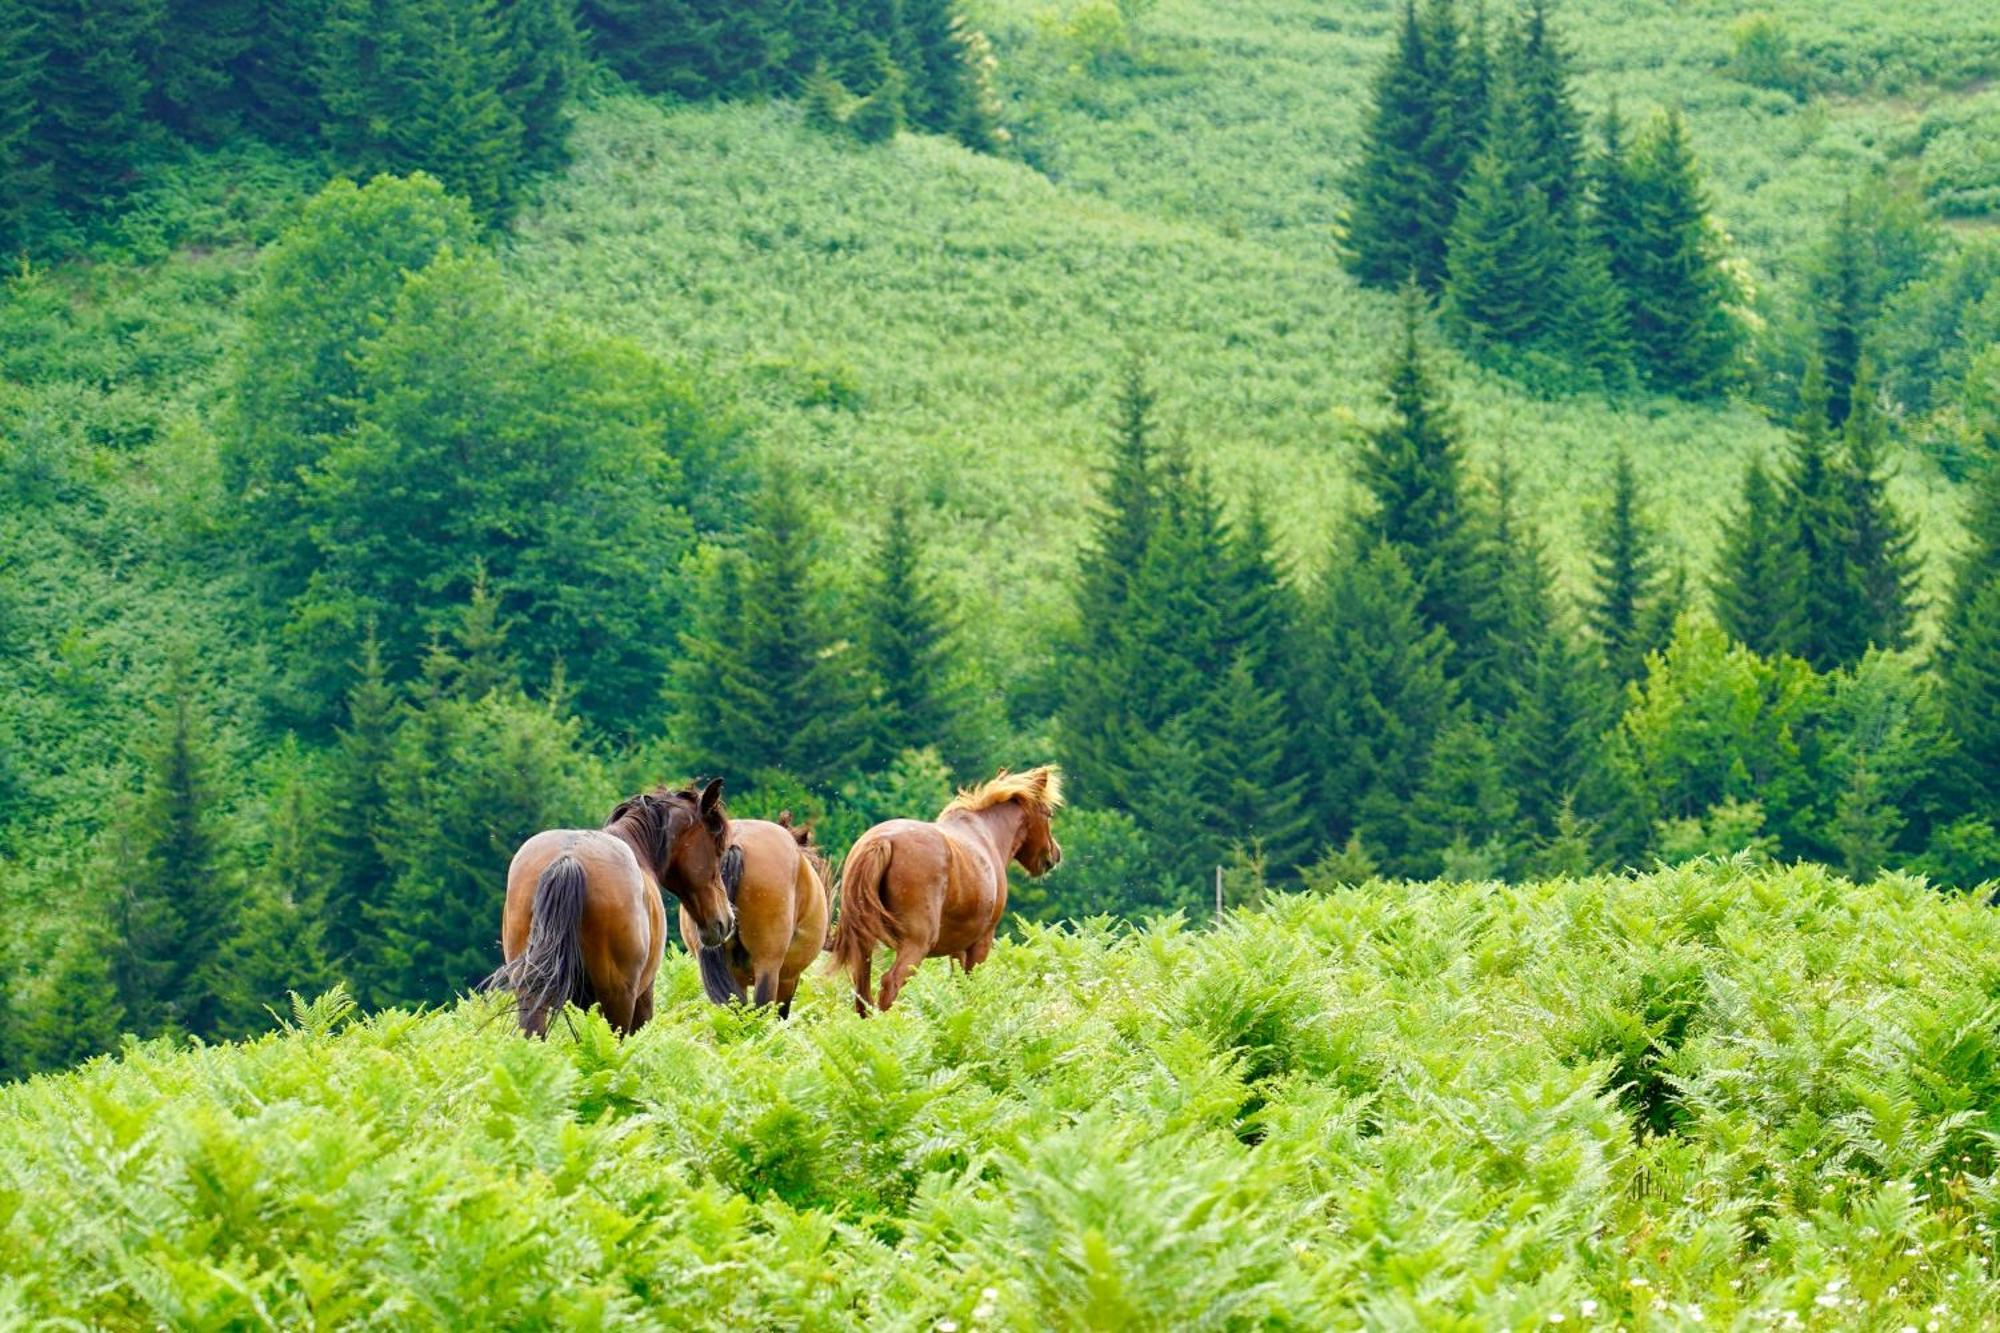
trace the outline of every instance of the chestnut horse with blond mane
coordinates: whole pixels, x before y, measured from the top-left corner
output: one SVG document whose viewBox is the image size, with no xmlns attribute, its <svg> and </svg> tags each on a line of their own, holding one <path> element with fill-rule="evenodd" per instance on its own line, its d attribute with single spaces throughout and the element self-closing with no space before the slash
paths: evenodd
<svg viewBox="0 0 2000 1333">
<path fill-rule="evenodd" d="M 734 929 L 734 914 L 720 873 L 730 827 L 720 802 L 722 783 L 718 778 L 700 789 L 654 790 L 619 803 L 600 830 L 562 829 L 537 833 L 521 846 L 510 864 L 502 923 L 503 965 L 483 985 L 513 991 L 522 1031 L 544 1036 L 549 1018 L 569 1003 L 583 1010 L 597 1004 L 613 1028 L 627 1036 L 649 1021 L 654 1009 L 653 982 L 662 960 L 666 929 L 662 888 L 679 900 L 691 930 L 704 944 L 721 944 Z"/>
<path fill-rule="evenodd" d="M 787 1017 L 801 975 L 822 951 L 828 928 L 830 906 L 826 858 L 814 843 L 810 824 L 794 828 L 788 811 L 774 821 L 742 819 L 730 821 L 729 856 L 739 863 L 724 875 L 730 885 L 737 928 L 729 938 L 716 944 L 701 943 L 695 918 L 684 904 L 678 916 L 682 939 L 697 957 L 705 993 L 716 1003 L 743 1002 L 750 993 L 759 1007 L 776 1002 L 781 1017 Z"/>
<path fill-rule="evenodd" d="M 1007 902 L 1007 865 L 1017 860 L 1030 876 L 1040 876 L 1060 862 L 1062 852 L 1052 829 L 1052 815 L 1062 805 L 1061 774 L 1054 765 L 1044 765 L 1016 775 L 1002 769 L 993 781 L 958 794 L 931 823 L 902 818 L 873 826 L 852 848 L 842 869 L 839 913 L 830 968 L 847 972 L 854 983 L 857 1011 L 867 1014 L 873 952 L 881 943 L 892 946 L 896 955 L 874 1005 L 887 1011 L 916 967 L 929 956 L 955 957 L 968 972 L 986 958 Z"/>
</svg>

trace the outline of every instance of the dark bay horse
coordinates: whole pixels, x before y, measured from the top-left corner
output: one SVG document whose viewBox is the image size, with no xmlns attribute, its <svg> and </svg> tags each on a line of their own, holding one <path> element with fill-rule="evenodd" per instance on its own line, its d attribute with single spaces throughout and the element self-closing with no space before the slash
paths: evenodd
<svg viewBox="0 0 2000 1333">
<path fill-rule="evenodd" d="M 544 1035 L 549 1018 L 567 1002 L 583 1009 L 597 1003 L 614 1029 L 629 1036 L 653 1016 L 653 981 L 662 959 L 666 928 L 662 889 L 674 895 L 703 944 L 720 944 L 735 926 L 719 867 L 730 829 L 720 802 L 722 783 L 719 778 L 701 789 L 657 790 L 632 797 L 616 807 L 601 830 L 566 829 L 538 832 L 519 848 L 510 865 L 502 924 L 503 965 L 485 984 L 514 992 L 521 1029 L 530 1035 Z"/>
<path fill-rule="evenodd" d="M 718 1004 L 744 1000 L 748 991 L 759 1006 L 775 1003 L 786 1018 L 801 975 L 822 950 L 827 933 L 830 907 L 825 858 L 812 843 L 810 826 L 793 828 L 787 811 L 776 821 L 730 820 L 729 846 L 741 855 L 740 879 L 734 893 L 735 933 L 717 945 L 697 944 L 697 923 L 684 903 L 678 915 L 682 939 L 697 953 L 704 990 Z"/>
<path fill-rule="evenodd" d="M 955 957 L 968 972 L 987 956 L 1006 904 L 1008 862 L 1017 860 L 1030 875 L 1041 876 L 1062 859 L 1050 819 L 1062 803 L 1060 770 L 1047 764 L 1016 775 L 1003 769 L 993 781 L 959 794 L 932 823 L 900 818 L 874 826 L 857 841 L 844 863 L 831 968 L 847 972 L 854 982 L 857 1011 L 867 1014 L 872 956 L 878 944 L 892 945 L 896 957 L 882 984 L 876 1007 L 887 1011 L 915 968 L 929 956 Z"/>
</svg>

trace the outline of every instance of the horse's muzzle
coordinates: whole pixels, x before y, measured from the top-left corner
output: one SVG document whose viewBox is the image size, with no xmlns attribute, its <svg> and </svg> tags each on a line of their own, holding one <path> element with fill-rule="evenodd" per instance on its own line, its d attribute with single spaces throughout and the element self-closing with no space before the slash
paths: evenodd
<svg viewBox="0 0 2000 1333">
<path fill-rule="evenodd" d="M 708 948 L 720 947 L 731 935 L 735 927 L 734 913 L 725 910 L 725 914 L 720 918 L 699 924 L 698 932 L 702 946 Z"/>
</svg>

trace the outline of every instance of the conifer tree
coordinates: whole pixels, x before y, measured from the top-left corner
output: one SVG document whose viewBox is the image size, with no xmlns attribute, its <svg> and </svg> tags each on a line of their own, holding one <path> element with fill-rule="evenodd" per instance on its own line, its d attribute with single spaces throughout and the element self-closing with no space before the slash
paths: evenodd
<svg viewBox="0 0 2000 1333">
<path fill-rule="evenodd" d="M 0 0 L 0 245 L 11 250 L 22 245 L 50 190 L 49 163 L 36 152 L 35 135 L 40 116 L 39 86 L 42 57 L 32 24 L 30 0 Z"/>
<path fill-rule="evenodd" d="M 1414 291 L 1405 291 L 1398 340 L 1387 372 L 1388 421 L 1368 432 L 1357 457 L 1357 477 L 1374 502 L 1360 522 L 1363 538 L 1393 547 L 1416 584 L 1422 619 L 1442 628 L 1461 654 L 1476 660 L 1488 629 L 1479 619 L 1480 579 L 1476 534 L 1466 502 L 1462 451 L 1448 405 L 1424 359 L 1418 337 L 1419 299 Z"/>
<path fill-rule="evenodd" d="M 1660 597 L 1660 580 L 1652 530 L 1644 514 L 1636 475 L 1629 453 L 1621 449 L 1615 462 L 1609 510 L 1593 535 L 1591 584 L 1585 607 L 1586 619 L 1613 679 L 1622 682 L 1637 679 L 1642 673 L 1645 653 L 1652 648 L 1653 617 L 1649 614 Z"/>
<path fill-rule="evenodd" d="M 1609 253 L 1595 227 L 1579 224 L 1569 242 L 1567 263 L 1559 277 L 1555 299 L 1558 313 L 1553 336 L 1564 357 L 1578 367 L 1594 373 L 1602 387 L 1614 393 L 1629 387 L 1635 378 L 1634 349 L 1630 338 L 1626 297 L 1613 276 Z"/>
<path fill-rule="evenodd" d="M 874 748 L 878 754 L 891 755 L 903 750 L 931 747 L 951 761 L 966 761 L 955 675 L 953 625 L 936 589 L 919 568 L 921 556 L 907 499 L 899 495 L 890 504 L 872 563 L 872 578 L 857 606 L 863 645 L 876 688 L 874 719 L 880 738 Z"/>
<path fill-rule="evenodd" d="M 1538 190 L 1559 240 L 1570 237 L 1577 222 L 1583 190 L 1583 122 L 1570 94 L 1569 57 L 1549 24 L 1546 0 L 1532 0 L 1518 46 L 1510 52 L 1511 78 L 1521 105 L 1520 115 L 1526 130 L 1520 145 L 1526 155 L 1521 167 L 1521 175 Z"/>
<path fill-rule="evenodd" d="M 1818 352 L 1826 382 L 1829 425 L 1838 430 L 1848 418 L 1870 315 L 1870 283 L 1864 236 L 1854 196 L 1850 191 L 1843 198 L 1828 237 L 1823 292 L 1818 313 Z"/>
<path fill-rule="evenodd" d="M 1425 60 L 1426 101 L 1430 122 L 1422 158 L 1427 182 L 1420 230 L 1427 236 L 1449 241 L 1467 171 L 1484 140 L 1489 113 L 1487 104 L 1490 70 L 1485 46 L 1483 8 L 1471 34 L 1462 34 L 1455 0 L 1429 0 L 1420 17 Z M 1420 283 L 1434 292 L 1444 277 L 1445 253 L 1432 251 L 1416 275 Z"/>
<path fill-rule="evenodd" d="M 522 127 L 521 145 L 525 163 L 543 169 L 560 164 L 565 155 L 568 125 L 567 106 L 582 71 L 582 41 L 573 0 L 502 0 L 498 12 L 501 51 L 506 72 L 499 91 Z"/>
<path fill-rule="evenodd" d="M 1082 802 L 1103 804 L 1116 787 L 1113 732 L 1120 727 L 1128 689 L 1106 640 L 1113 627 L 1122 622 L 1133 578 L 1151 540 L 1157 500 L 1157 461 L 1153 435 L 1156 398 L 1145 361 L 1134 355 L 1124 369 L 1114 419 L 1110 465 L 1103 480 L 1092 532 L 1079 561 L 1074 625 L 1069 632 L 1067 655 L 1073 663 L 1060 711 L 1062 747 L 1073 788 Z"/>
<path fill-rule="evenodd" d="M 1706 194 L 1682 118 L 1671 111 L 1658 119 L 1638 145 L 1632 160 L 1636 224 L 1626 256 L 1631 271 L 1622 277 L 1628 297 L 1631 335 L 1649 386 L 1689 398 L 1713 395 L 1723 388 L 1738 336 L 1727 306 L 1729 289 L 1711 232 Z M 1612 247 L 1614 277 L 1618 277 L 1621 246 Z"/>
<path fill-rule="evenodd" d="M 1562 836 L 1575 837 L 1584 823 L 1604 818 L 1607 798 L 1604 737 L 1614 719 L 1614 696 L 1604 669 L 1558 624 L 1550 623 L 1530 646 L 1509 681 L 1511 699 L 1496 734 L 1496 757 L 1516 801 L 1523 832 L 1534 842 L 1547 842 Z M 1564 817 L 1579 822 L 1565 830 Z"/>
<path fill-rule="evenodd" d="M 1404 0 L 1396 46 L 1377 77 L 1372 104 L 1363 128 L 1361 154 L 1345 180 L 1350 203 L 1344 255 L 1349 270 L 1365 285 L 1391 287 L 1413 278 L 1428 291 L 1437 292 L 1443 281 L 1447 234 L 1439 229 L 1431 202 L 1435 188 L 1428 152 L 1432 148 L 1436 110 L 1431 72 L 1433 65 L 1414 0 Z"/>
<path fill-rule="evenodd" d="M 1614 98 L 1599 125 L 1600 146 L 1590 165 L 1587 234 L 1602 254 L 1610 282 L 1620 297 L 1625 333 L 1631 338 L 1634 294 L 1641 288 L 1644 253 L 1641 214 L 1641 183 L 1624 119 Z"/>
<path fill-rule="evenodd" d="M 356 669 L 357 679 L 347 695 L 347 718 L 330 757 L 327 853 L 329 872 L 325 886 L 321 945 L 332 969 L 355 986 L 357 997 L 366 998 L 357 982 L 373 963 L 374 941 L 366 925 L 368 905 L 382 902 L 390 878 L 382 844 L 387 805 L 387 780 L 402 710 L 397 690 L 388 682 L 377 639 L 371 624 Z"/>
<path fill-rule="evenodd" d="M 1856 543 L 1849 493 L 1827 422 L 1828 393 L 1817 357 L 1808 366 L 1800 414 L 1794 426 L 1785 484 L 1788 519 L 1787 542 L 1794 548 L 1798 581 L 1791 593 L 1798 610 L 1800 632 L 1794 651 L 1817 670 L 1826 671 L 1857 659 L 1866 644 L 1856 645 L 1851 631 L 1855 599 L 1861 592 L 1849 559 Z"/>
<path fill-rule="evenodd" d="M 954 134 L 967 115 L 968 72 L 960 39 L 961 23 L 954 0 L 903 0 L 900 17 L 912 61 L 907 69 L 911 82 L 906 101 L 910 122 L 934 133 Z"/>
<path fill-rule="evenodd" d="M 2000 578 L 1989 578 L 1969 589 L 1961 585 L 1949 653 L 1943 664 L 1945 720 L 1956 740 L 1969 784 L 1983 812 L 2000 816 Z"/>
<path fill-rule="evenodd" d="M 1452 853 L 1483 855 L 1491 874 L 1501 873 L 1504 845 L 1515 818 L 1517 800 L 1487 732 L 1461 711 L 1438 737 L 1410 802 L 1407 817 L 1410 868 L 1418 875 L 1449 873 L 1448 859 Z"/>
<path fill-rule="evenodd" d="M 800 484 L 788 468 L 771 470 L 756 501 L 743 551 L 724 554 L 706 582 L 706 594 L 695 632 L 682 636 L 683 656 L 675 665 L 673 735 L 695 770 L 734 773 L 781 772 L 825 793 L 876 762 L 864 667 L 853 641 L 838 635 L 831 620 L 815 558 L 816 533 Z"/>
<path fill-rule="evenodd" d="M 247 124 L 262 136 L 285 144 L 317 138 L 325 116 L 318 78 L 319 42 L 326 7 L 316 0 L 265 0 L 255 7 L 257 19 L 250 46 L 238 66 L 238 92 Z"/>
<path fill-rule="evenodd" d="M 1921 575 L 1914 532 L 1889 498 L 1882 456 L 1886 426 L 1873 400 L 1873 373 L 1865 360 L 1858 365 L 1850 387 L 1850 406 L 1842 427 L 1843 453 L 1840 463 L 1851 542 L 1848 554 L 1856 596 L 1850 604 L 1850 636 L 1845 655 L 1851 662 L 1870 646 L 1894 651 L 1908 646 L 1914 629 L 1916 597 Z"/>
<path fill-rule="evenodd" d="M 158 36 L 149 48 L 149 109 L 151 114 L 181 135 L 211 142 L 224 136 L 238 125 L 244 106 L 238 88 L 238 70 L 257 43 L 261 6 L 253 0 L 162 0 Z"/>
<path fill-rule="evenodd" d="M 311 997 L 326 991 L 338 978 L 325 952 L 326 894 L 329 880 L 328 831 L 321 788 L 300 771 L 307 759 L 294 748 L 263 820 L 269 836 L 254 881 L 248 885 L 233 938 L 226 944 L 223 970 L 222 1035 L 242 1036 L 270 1027 L 269 1009 L 282 1009 L 288 991 Z"/>
<path fill-rule="evenodd" d="M 122 902 L 117 914 L 122 936 L 114 969 L 119 997 L 128 1020 L 144 1032 L 181 1030 L 212 1037 L 222 1022 L 226 981 L 223 949 L 235 932 L 237 896 L 228 878 L 213 754 L 205 720 L 199 713 L 189 666 L 182 662 L 173 669 L 167 697 L 156 716 L 157 733 L 146 756 L 147 779 L 122 840 Z"/>
<path fill-rule="evenodd" d="M 1785 500 L 1761 458 L 1754 458 L 1746 471 L 1740 507 L 1724 526 L 1716 577 L 1711 589 L 1717 620 L 1730 636 L 1765 657 L 1797 652 L 1803 638 L 1796 592 L 1802 581 L 1798 548 L 1792 543 Z"/>
<path fill-rule="evenodd" d="M 1458 714 L 1456 686 L 1445 669 L 1450 646 L 1443 630 L 1416 613 L 1416 586 L 1395 548 L 1368 540 L 1336 564 L 1312 606 L 1305 634 L 1306 667 L 1300 689 L 1309 772 L 1317 779 L 1312 804 L 1318 831 L 1328 845 L 1342 845 L 1352 835 L 1390 871 L 1410 871 L 1413 859 L 1407 819 L 1409 804 L 1438 737 Z"/>
<path fill-rule="evenodd" d="M 887 142 L 903 129 L 906 121 L 905 96 L 910 82 L 901 67 L 884 53 L 880 71 L 869 93 L 856 103 L 846 122 L 849 127 L 863 143 Z"/>
<path fill-rule="evenodd" d="M 117 193 L 156 135 L 145 108 L 151 90 L 145 55 L 158 40 L 163 14 L 163 0 L 27 0 L 24 13 L 39 54 L 33 87 L 37 112 L 28 154 L 60 207 L 79 209 L 95 206 Z"/>
<path fill-rule="evenodd" d="M 1478 515 L 1475 620 L 1488 628 L 1484 640 L 1465 653 L 1460 674 L 1464 696 L 1482 720 L 1498 717 L 1511 706 L 1516 680 L 1544 636 L 1551 631 L 1554 616 L 1553 577 L 1541 537 L 1520 509 L 1517 472 L 1504 457 L 1494 473 L 1491 503 Z"/>
<path fill-rule="evenodd" d="M 1567 236 L 1550 210 L 1540 181 L 1530 174 L 1536 156 L 1522 91 L 1510 77 L 1503 77 L 1493 94 L 1493 108 L 1486 143 L 1470 168 L 1451 233 L 1445 307 L 1450 322 L 1478 345 L 1528 346 L 1552 329 L 1552 296 L 1564 273 Z"/>
</svg>

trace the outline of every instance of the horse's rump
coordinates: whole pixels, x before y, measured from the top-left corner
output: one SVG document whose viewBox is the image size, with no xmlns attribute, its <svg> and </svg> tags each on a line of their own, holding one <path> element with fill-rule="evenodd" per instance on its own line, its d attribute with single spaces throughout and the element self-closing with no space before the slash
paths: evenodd
<svg viewBox="0 0 2000 1333">
<path fill-rule="evenodd" d="M 893 847 L 888 838 L 872 832 L 863 837 L 849 853 L 839 879 L 839 917 L 831 929 L 832 968 L 853 973 L 871 958 L 874 948 L 893 937 L 882 887 L 888 873 Z"/>
<path fill-rule="evenodd" d="M 533 894 L 529 935 L 525 948 L 480 984 L 482 989 L 506 989 L 514 992 L 520 1024 L 525 1031 L 540 1031 L 548 1014 L 559 1011 L 566 1003 L 586 1010 L 595 1000 L 583 954 L 580 929 L 587 893 L 587 872 L 578 857 L 566 853 L 551 861 L 539 875 Z"/>
</svg>

